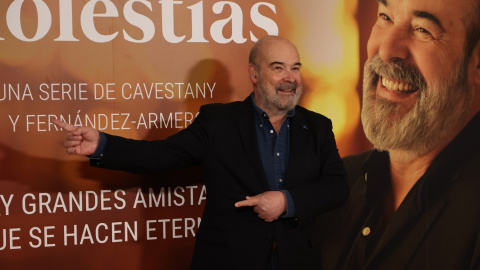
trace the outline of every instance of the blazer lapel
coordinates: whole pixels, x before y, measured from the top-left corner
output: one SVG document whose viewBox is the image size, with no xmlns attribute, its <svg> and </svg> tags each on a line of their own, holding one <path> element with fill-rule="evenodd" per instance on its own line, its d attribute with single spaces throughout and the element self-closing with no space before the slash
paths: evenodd
<svg viewBox="0 0 480 270">
<path fill-rule="evenodd" d="M 310 134 L 308 127 L 303 114 L 300 110 L 295 110 L 295 116 L 291 118 L 290 125 L 290 156 L 289 165 L 286 174 L 284 186 L 287 189 L 293 182 L 289 179 L 294 179 L 297 174 L 298 176 L 298 170 L 302 170 L 302 161 L 306 152 L 305 150 L 308 145 L 308 138 Z"/>
<path fill-rule="evenodd" d="M 268 184 L 263 168 L 262 162 L 260 156 L 257 137 L 255 128 L 253 110 L 251 97 L 250 96 L 242 102 L 240 106 L 239 111 L 235 120 L 237 123 L 239 131 L 241 135 L 242 140 L 242 144 L 248 157 L 248 161 L 255 173 L 262 187 L 263 191 L 269 190 Z"/>
</svg>

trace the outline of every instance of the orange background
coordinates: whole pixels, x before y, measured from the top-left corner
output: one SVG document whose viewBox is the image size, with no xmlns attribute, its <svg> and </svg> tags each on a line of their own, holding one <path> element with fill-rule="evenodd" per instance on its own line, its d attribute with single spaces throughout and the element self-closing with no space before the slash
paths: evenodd
<svg viewBox="0 0 480 270">
<path fill-rule="evenodd" d="M 211 8 L 217 1 L 186 1 L 175 6 L 174 29 L 177 36 L 187 36 L 183 41 L 175 44 L 167 42 L 162 34 L 161 7 L 158 1 L 151 1 L 152 11 L 139 4 L 135 10 L 149 17 L 155 24 L 155 37 L 148 42 L 138 44 L 123 40 L 123 29 L 136 38 L 141 40 L 142 32 L 122 18 L 122 9 L 126 1 L 111 1 L 118 8 L 119 18 L 95 18 L 95 25 L 101 34 L 120 33 L 113 41 L 104 43 L 91 42 L 83 33 L 79 23 L 82 9 L 89 0 L 73 1 L 73 32 L 78 42 L 53 41 L 59 34 L 59 0 L 44 0 L 51 12 L 52 24 L 49 33 L 39 41 L 27 42 L 19 40 L 11 34 L 6 23 L 6 13 L 13 0 L 0 1 L 0 56 L 0 193 L 6 200 L 13 194 L 8 214 L 0 198 L 0 269 L 141 269 L 188 269 L 194 241 L 182 222 L 195 220 L 196 227 L 203 208 L 201 171 L 196 167 L 177 172 L 151 176 L 133 174 L 90 168 L 86 158 L 67 155 L 62 146 L 65 133 L 39 122 L 47 119 L 42 115 L 92 115 L 119 113 L 128 113 L 132 120 L 138 120 L 141 114 L 197 113 L 201 104 L 242 100 L 253 90 L 247 74 L 248 54 L 253 43 L 250 39 L 250 30 L 257 38 L 267 33 L 252 22 L 250 15 L 251 6 L 261 1 L 227 1 L 240 6 L 243 13 L 243 36 L 248 40 L 244 43 L 217 44 L 210 36 L 210 25 L 231 15 L 231 10 L 227 7 L 218 15 Z M 278 27 L 279 35 L 289 38 L 300 50 L 305 91 L 299 103 L 332 119 L 338 147 L 342 156 L 360 152 L 371 147 L 365 138 L 359 121 L 362 68 L 366 58 L 366 46 L 371 27 L 376 19 L 376 1 L 334 0 L 317 1 L 313 0 L 288 1 L 262 1 L 273 4 L 276 12 L 264 6 L 260 8 L 260 13 L 274 21 Z M 22 206 L 22 199 L 28 194 L 35 196 L 37 204 L 42 194 L 50 194 L 52 201 L 48 204 L 52 209 L 58 195 L 68 201 L 68 194 L 83 194 L 94 191 L 99 197 L 102 191 L 109 191 L 107 205 L 112 207 L 116 201 L 113 193 L 117 190 L 125 191 L 120 197 L 126 201 L 123 209 L 79 211 L 49 213 L 45 207 L 43 213 L 26 214 Z M 175 83 L 208 83 L 215 86 L 212 98 L 177 97 L 170 99 L 124 99 L 121 94 L 121 86 L 126 83 L 132 84 Z M 64 245 L 63 228 L 77 225 L 80 233 L 87 224 L 93 236 L 97 224 L 130 223 L 138 223 L 138 240 L 127 239 L 118 242 L 70 244 Z M 158 191 L 184 187 L 185 205 L 158 207 L 133 207 L 139 187 L 146 198 L 151 188 L 158 197 Z M 39 85 L 56 83 L 73 85 L 85 84 L 84 100 L 40 100 Z M 122 129 L 106 128 L 105 132 L 137 139 L 162 139 L 178 131 L 178 128 L 138 128 L 131 121 Z M 186 41 L 192 36 L 190 6 L 199 3 L 203 4 L 205 43 L 190 43 Z M 182 226 L 175 231 L 183 237 L 173 238 L 171 222 L 167 224 L 167 239 L 161 239 L 161 223 L 155 224 L 157 240 L 148 240 L 145 225 L 146 220 L 180 219 Z M 33 37 L 37 28 L 37 12 L 33 0 L 24 0 L 21 19 L 23 32 L 28 37 Z M 30 235 L 30 229 L 37 227 L 45 231 L 50 225 L 52 237 L 46 240 L 50 246 L 31 247 L 39 242 Z M 110 84 L 115 84 L 112 100 L 100 99 L 95 101 L 95 84 Z M 18 85 L 23 93 L 27 83 L 34 99 L 9 99 L 9 87 Z M 232 34 L 231 23 L 226 25 L 222 33 L 227 39 Z M 100 230 L 99 237 L 112 239 L 112 231 Z M 27 115 L 37 124 L 26 125 Z M 14 131 L 11 119 L 19 118 Z M 96 12 L 103 12 L 102 5 L 98 3 Z M 117 238 L 125 238 L 123 228 Z M 12 240 L 9 235 L 12 229 L 16 238 Z M 186 94 L 183 86 L 180 95 Z"/>
</svg>

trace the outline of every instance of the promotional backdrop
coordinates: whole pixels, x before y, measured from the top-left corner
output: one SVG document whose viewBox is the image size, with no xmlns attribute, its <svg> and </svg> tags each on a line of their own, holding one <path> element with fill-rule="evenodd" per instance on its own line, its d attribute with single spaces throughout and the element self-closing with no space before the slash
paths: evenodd
<svg viewBox="0 0 480 270">
<path fill-rule="evenodd" d="M 338 147 L 342 156 L 360 152 L 370 147 L 364 137 L 359 119 L 361 100 L 361 78 L 368 36 L 376 16 L 376 1 L 336 0 L 204 1 L 200 0 L 1 0 L 0 8 L 0 269 L 188 269 L 193 249 L 195 233 L 200 223 L 206 195 L 199 167 L 157 175 L 141 175 L 90 168 L 87 158 L 67 155 L 63 146 L 65 131 L 59 130 L 51 123 L 52 119 L 61 119 L 74 125 L 92 126 L 101 131 L 136 139 L 163 139 L 188 126 L 194 119 L 201 105 L 216 102 L 224 103 L 244 99 L 253 91 L 247 72 L 249 50 L 257 39 L 267 34 L 284 36 L 297 45 L 301 56 L 304 92 L 299 104 L 332 119 Z"/>
</svg>

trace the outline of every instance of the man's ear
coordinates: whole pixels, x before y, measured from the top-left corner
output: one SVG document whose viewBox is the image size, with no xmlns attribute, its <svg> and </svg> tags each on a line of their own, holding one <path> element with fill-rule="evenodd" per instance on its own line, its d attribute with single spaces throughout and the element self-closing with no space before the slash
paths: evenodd
<svg viewBox="0 0 480 270">
<path fill-rule="evenodd" d="M 258 79 L 257 69 L 256 69 L 255 65 L 251 64 L 249 64 L 248 68 L 249 76 L 252 82 L 252 83 L 256 83 Z"/>
</svg>

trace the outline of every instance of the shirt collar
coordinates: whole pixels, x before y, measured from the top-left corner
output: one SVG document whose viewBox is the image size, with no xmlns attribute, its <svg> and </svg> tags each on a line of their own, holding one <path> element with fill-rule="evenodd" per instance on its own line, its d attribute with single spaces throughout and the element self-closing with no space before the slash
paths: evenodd
<svg viewBox="0 0 480 270">
<path fill-rule="evenodd" d="M 378 209 L 383 209 L 386 196 L 391 190 L 391 180 L 389 154 L 385 151 L 373 150 L 364 166 L 364 179 L 366 182 L 366 202 L 370 207 Z M 425 176 L 422 176 L 412 187 L 404 199 L 401 205 L 398 209 L 395 215 L 395 220 L 402 219 L 407 220 L 412 215 L 422 209 L 422 191 L 425 184 Z"/>
<path fill-rule="evenodd" d="M 253 105 L 254 110 L 255 122 L 258 124 L 263 124 L 263 120 L 264 118 L 269 119 L 269 117 L 267 113 L 255 104 L 254 92 L 251 93 L 251 98 Z M 295 116 L 295 108 L 287 112 L 287 119 L 289 119 Z"/>
<path fill-rule="evenodd" d="M 385 194 L 391 186 L 390 179 L 391 179 L 390 172 L 389 154 L 385 151 L 379 151 L 375 149 L 371 153 L 368 158 L 363 167 L 364 177 L 364 182 L 365 180 L 367 185 L 366 196 L 366 202 L 372 206 L 382 205 L 384 200 Z"/>
</svg>

